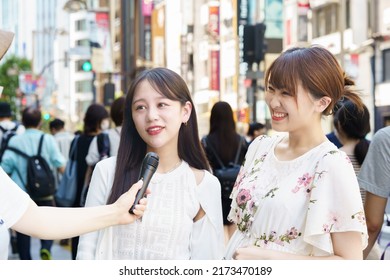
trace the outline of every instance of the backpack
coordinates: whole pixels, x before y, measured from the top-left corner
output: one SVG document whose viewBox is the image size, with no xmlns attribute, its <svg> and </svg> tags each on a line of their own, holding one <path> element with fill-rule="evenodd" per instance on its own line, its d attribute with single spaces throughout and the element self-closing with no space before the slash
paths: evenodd
<svg viewBox="0 0 390 280">
<path fill-rule="evenodd" d="M 101 160 L 109 157 L 110 155 L 110 142 L 109 137 L 107 133 L 99 133 L 101 134 L 97 135 L 97 146 L 99 154 L 99 160 Z"/>
<path fill-rule="evenodd" d="M 220 168 L 214 169 L 213 174 L 217 177 L 221 184 L 221 191 L 222 199 L 229 199 L 232 190 L 241 167 L 238 163 L 242 145 L 243 145 L 244 138 L 240 136 L 240 141 L 238 147 L 235 157 L 235 160 L 227 166 L 224 165 L 222 161 L 219 157 L 216 151 L 211 144 L 207 140 L 207 136 L 204 139 L 204 147 L 207 146 L 212 153 L 219 164 Z"/>
<path fill-rule="evenodd" d="M 2 159 L 2 157 L 8 145 L 10 139 L 15 135 L 16 135 L 16 132 L 19 126 L 19 124 L 16 124 L 14 128 L 9 130 L 5 129 L 1 126 L 0 125 L 0 129 L 2 132 L 2 139 L 0 149 L 0 163 Z"/>
<path fill-rule="evenodd" d="M 7 149 L 12 151 L 24 157 L 27 161 L 27 181 L 28 182 L 24 183 L 21 175 L 18 169 L 16 169 L 18 175 L 22 182 L 26 187 L 27 192 L 33 200 L 40 200 L 43 198 L 54 195 L 56 191 L 55 182 L 55 178 L 51 169 L 49 165 L 45 159 L 41 156 L 41 152 L 43 140 L 45 134 L 42 134 L 39 144 L 38 151 L 36 155 L 30 156 L 20 150 L 13 147 L 7 147 Z"/>
</svg>

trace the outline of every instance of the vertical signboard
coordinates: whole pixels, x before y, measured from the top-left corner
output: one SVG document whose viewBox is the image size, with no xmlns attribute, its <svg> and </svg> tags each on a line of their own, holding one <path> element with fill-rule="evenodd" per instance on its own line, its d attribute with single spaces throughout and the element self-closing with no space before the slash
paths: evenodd
<svg viewBox="0 0 390 280">
<path fill-rule="evenodd" d="M 165 66 L 165 5 L 161 4 L 153 9 L 152 14 L 152 56 L 153 64 L 157 66 Z"/>
<path fill-rule="evenodd" d="M 208 24 L 209 38 L 209 47 L 210 65 L 209 63 L 210 75 L 209 79 L 210 83 L 209 86 L 210 90 L 220 91 L 220 54 L 219 45 L 220 27 L 219 29 L 220 21 L 220 17 L 219 2 L 210 2 L 209 5 L 209 20 Z"/>
<path fill-rule="evenodd" d="M 220 89 L 220 66 L 219 68 L 220 62 L 220 51 L 218 50 L 210 50 L 210 90 L 212 90 L 219 91 Z"/>
<path fill-rule="evenodd" d="M 89 12 L 88 18 L 89 18 L 90 35 L 91 55 L 91 59 L 92 67 L 95 72 L 102 73 L 108 73 L 113 72 L 112 52 L 111 43 L 110 29 L 109 16 L 108 12 L 103 11 Z"/>
</svg>

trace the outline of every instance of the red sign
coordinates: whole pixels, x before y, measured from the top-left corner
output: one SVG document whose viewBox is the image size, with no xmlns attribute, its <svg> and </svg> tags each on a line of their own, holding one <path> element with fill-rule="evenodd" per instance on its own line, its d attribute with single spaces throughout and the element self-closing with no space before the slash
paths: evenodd
<svg viewBox="0 0 390 280">
<path fill-rule="evenodd" d="M 220 54 L 219 50 L 211 50 L 210 53 L 210 89 L 213 90 L 219 91 L 220 89 Z"/>
</svg>

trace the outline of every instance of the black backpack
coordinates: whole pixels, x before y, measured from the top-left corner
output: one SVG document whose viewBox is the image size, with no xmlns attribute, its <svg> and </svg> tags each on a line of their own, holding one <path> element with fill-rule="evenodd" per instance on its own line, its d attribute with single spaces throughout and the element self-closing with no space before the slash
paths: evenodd
<svg viewBox="0 0 390 280">
<path fill-rule="evenodd" d="M 221 184 L 221 191 L 222 199 L 229 199 L 231 193 L 237 177 L 241 167 L 242 166 L 238 163 L 241 152 L 241 148 L 245 140 L 243 137 L 240 137 L 238 148 L 235 157 L 234 162 L 230 162 L 227 167 L 224 165 L 213 146 L 208 140 L 207 136 L 202 139 L 203 147 L 208 147 L 208 148 L 214 156 L 220 167 L 213 170 L 213 174 L 217 177 Z"/>
<path fill-rule="evenodd" d="M 19 126 L 19 124 L 16 124 L 14 128 L 9 130 L 5 129 L 1 126 L 0 125 L 0 129 L 2 132 L 2 139 L 0 149 L 0 163 L 2 159 L 2 157 L 8 145 L 10 139 L 15 135 L 16 135 L 16 132 Z"/>
<path fill-rule="evenodd" d="M 110 142 L 109 137 L 107 133 L 106 133 L 103 132 L 98 135 L 97 136 L 97 146 L 99 154 L 99 160 L 101 160 L 109 157 L 110 155 Z"/>
<path fill-rule="evenodd" d="M 42 142 L 43 144 L 44 134 L 42 134 L 39 144 L 38 151 L 37 155 L 30 156 L 16 148 L 12 147 L 7 147 L 7 149 L 12 151 L 26 158 L 27 162 L 27 181 L 28 182 L 24 183 L 21 175 L 18 169 L 16 169 L 18 175 L 25 186 L 28 193 L 33 200 L 40 200 L 47 197 L 54 195 L 56 190 L 55 183 L 55 178 L 51 169 L 49 165 L 45 159 L 41 156 Z"/>
</svg>

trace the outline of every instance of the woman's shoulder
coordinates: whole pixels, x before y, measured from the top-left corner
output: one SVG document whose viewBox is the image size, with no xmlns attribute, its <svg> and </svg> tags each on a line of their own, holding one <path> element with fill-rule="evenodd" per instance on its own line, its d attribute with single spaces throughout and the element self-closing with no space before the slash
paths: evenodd
<svg viewBox="0 0 390 280">
<path fill-rule="evenodd" d="M 109 170 L 114 169 L 115 171 L 116 161 L 117 156 L 114 156 L 101 160 L 96 164 L 95 169 L 98 168 L 104 170 Z"/>
<path fill-rule="evenodd" d="M 265 135 L 261 135 L 257 137 L 249 144 L 248 151 L 252 152 L 256 150 L 257 151 L 260 149 L 268 149 L 267 147 L 271 146 L 273 144 L 281 139 L 281 135 L 275 135 L 271 136 Z"/>
<path fill-rule="evenodd" d="M 351 165 L 351 161 L 347 153 L 337 148 L 332 142 L 328 141 L 327 141 L 321 145 L 320 146 L 317 154 L 322 164 L 336 167 L 342 165 L 346 163 Z"/>
<path fill-rule="evenodd" d="M 193 167 L 189 166 L 189 167 L 191 171 L 195 177 L 195 179 L 197 186 L 198 186 L 215 182 L 219 183 L 218 179 L 212 174 L 207 170 L 203 169 L 197 169 Z"/>
</svg>

